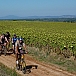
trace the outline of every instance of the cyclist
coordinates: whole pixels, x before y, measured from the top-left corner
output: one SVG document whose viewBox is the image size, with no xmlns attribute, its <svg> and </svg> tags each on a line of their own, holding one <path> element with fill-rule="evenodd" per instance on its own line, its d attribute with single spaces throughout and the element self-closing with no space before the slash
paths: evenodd
<svg viewBox="0 0 76 76">
<path fill-rule="evenodd" d="M 7 45 L 8 41 L 6 37 L 5 38 L 5 34 L 2 34 L 0 37 L 0 46 L 5 46 L 7 49 Z M 2 50 L 2 47 L 1 48 Z"/>
<path fill-rule="evenodd" d="M 7 31 L 5 35 L 8 41 L 7 46 L 7 51 L 9 51 L 10 44 L 11 38 L 10 37 L 10 33 L 8 32 Z"/>
<path fill-rule="evenodd" d="M 18 38 L 17 37 L 15 33 L 12 39 L 12 44 L 13 52 L 15 55 L 15 44 Z"/>
<path fill-rule="evenodd" d="M 18 38 L 20 39 L 16 41 L 15 46 L 16 59 L 16 64 L 18 64 L 18 56 L 21 56 L 21 52 L 23 49 L 26 50 L 26 47 L 24 42 L 22 38 Z"/>
</svg>

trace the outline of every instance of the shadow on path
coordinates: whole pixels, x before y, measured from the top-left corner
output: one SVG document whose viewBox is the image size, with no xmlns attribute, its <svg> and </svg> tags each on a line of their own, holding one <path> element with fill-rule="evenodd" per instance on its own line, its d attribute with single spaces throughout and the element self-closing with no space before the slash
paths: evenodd
<svg viewBox="0 0 76 76">
<path fill-rule="evenodd" d="M 26 68 L 26 73 L 30 73 L 31 71 L 31 69 L 37 69 L 38 67 L 38 65 L 27 65 Z"/>
</svg>

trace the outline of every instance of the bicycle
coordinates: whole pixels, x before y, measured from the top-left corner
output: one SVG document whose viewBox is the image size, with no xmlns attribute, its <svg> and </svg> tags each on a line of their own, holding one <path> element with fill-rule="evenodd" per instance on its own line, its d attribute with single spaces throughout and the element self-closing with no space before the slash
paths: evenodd
<svg viewBox="0 0 76 76">
<path fill-rule="evenodd" d="M 24 52 L 19 54 L 18 55 L 18 64 L 16 64 L 16 66 L 17 70 L 21 70 L 25 75 L 26 71 L 26 63 L 24 59 Z M 24 50 L 19 50 L 22 51 Z"/>
<path fill-rule="evenodd" d="M 6 57 L 6 55 L 7 51 L 6 46 L 5 46 L 2 44 L 0 44 L 0 57 L 3 52 Z"/>
</svg>

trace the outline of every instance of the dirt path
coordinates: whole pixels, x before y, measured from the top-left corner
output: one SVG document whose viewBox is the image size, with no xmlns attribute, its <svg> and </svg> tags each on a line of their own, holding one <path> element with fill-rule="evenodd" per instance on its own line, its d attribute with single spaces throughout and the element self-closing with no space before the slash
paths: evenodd
<svg viewBox="0 0 76 76">
<path fill-rule="evenodd" d="M 51 65 L 47 65 L 42 63 L 35 60 L 30 56 L 26 54 L 25 57 L 27 68 L 29 68 L 31 72 L 27 71 L 26 74 L 24 74 L 20 71 L 16 70 L 17 72 L 23 76 L 76 76 L 75 74 L 68 73 L 67 71 L 62 71 L 64 70 L 59 69 L 56 67 Z M 8 56 L 1 55 L 0 58 L 0 62 L 7 66 L 7 67 L 11 68 L 15 68 L 15 62 L 16 64 L 15 59 L 15 55 L 11 54 L 12 55 L 6 55 Z M 37 69 L 33 66 L 36 65 L 39 67 Z"/>
</svg>

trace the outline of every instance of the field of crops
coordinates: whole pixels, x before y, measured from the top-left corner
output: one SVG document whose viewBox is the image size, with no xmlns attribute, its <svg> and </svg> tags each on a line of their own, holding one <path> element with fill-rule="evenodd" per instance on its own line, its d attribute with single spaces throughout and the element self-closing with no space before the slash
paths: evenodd
<svg viewBox="0 0 76 76">
<path fill-rule="evenodd" d="M 32 21 L 34 22 L 28 21 L 0 21 L 0 34 L 2 33 L 6 33 L 4 32 L 9 31 L 11 35 L 11 37 L 12 37 L 14 33 L 18 35 L 18 36 L 22 36 L 24 39 L 26 44 L 30 46 L 38 47 L 40 50 L 40 52 L 43 48 L 45 52 L 45 48 L 47 50 L 47 54 L 50 54 L 51 51 L 53 50 L 53 51 L 58 53 L 58 54 L 62 53 L 60 54 L 68 55 L 68 54 L 65 54 L 69 52 L 69 54 L 70 55 L 72 55 L 76 56 L 76 23 L 72 23 L 58 22 L 40 22 L 34 21 L 36 22 Z M 63 53 L 63 49 L 66 49 L 66 52 L 64 51 Z"/>
</svg>

